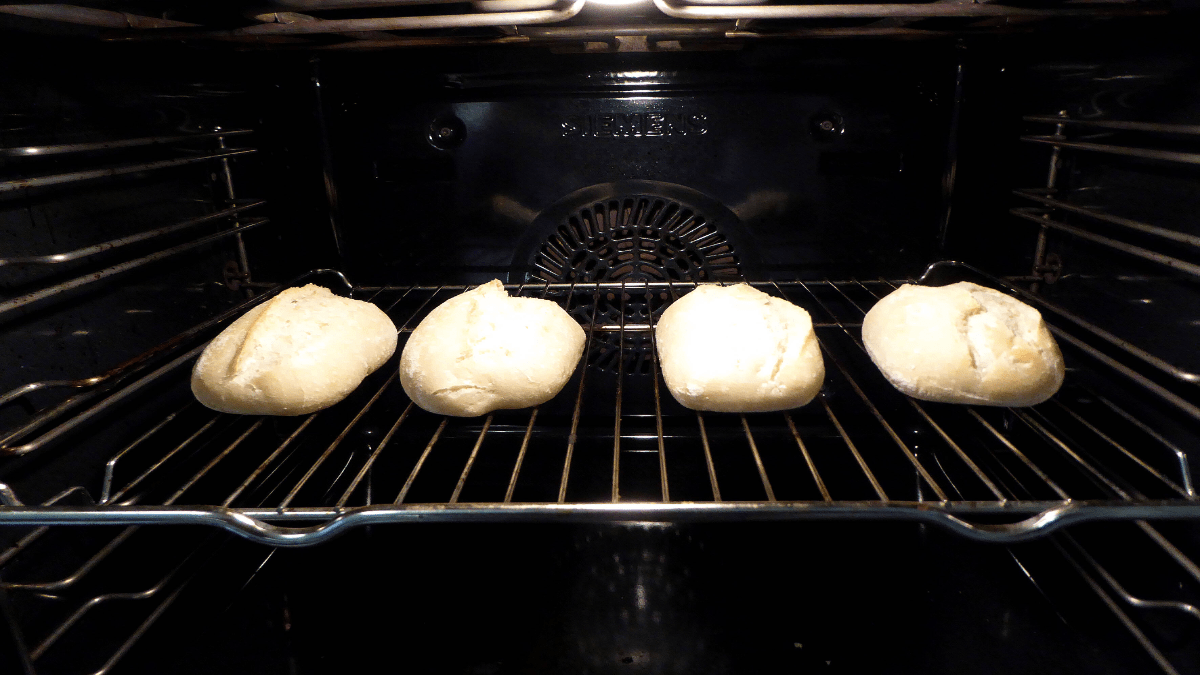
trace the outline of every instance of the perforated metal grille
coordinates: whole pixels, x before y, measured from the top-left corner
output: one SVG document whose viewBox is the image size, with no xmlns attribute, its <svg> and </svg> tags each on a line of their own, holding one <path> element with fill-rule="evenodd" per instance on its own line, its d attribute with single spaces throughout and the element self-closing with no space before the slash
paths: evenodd
<svg viewBox="0 0 1200 675">
<path fill-rule="evenodd" d="M 742 279 L 741 261 L 733 246 L 701 210 L 676 200 L 648 195 L 638 195 L 595 202 L 573 212 L 539 248 L 534 263 L 537 277 L 554 282 L 724 281 Z M 586 324 L 592 321 L 594 308 L 596 322 L 611 324 L 653 324 L 669 298 L 667 292 L 612 292 L 602 294 L 595 309 L 590 303 L 573 308 L 573 314 Z M 589 362 L 604 370 L 618 371 L 618 354 L 624 354 L 624 372 L 632 374 L 651 373 L 649 350 L 653 344 L 649 333 L 626 334 L 624 349 L 616 342 L 616 333 L 594 341 Z"/>
</svg>

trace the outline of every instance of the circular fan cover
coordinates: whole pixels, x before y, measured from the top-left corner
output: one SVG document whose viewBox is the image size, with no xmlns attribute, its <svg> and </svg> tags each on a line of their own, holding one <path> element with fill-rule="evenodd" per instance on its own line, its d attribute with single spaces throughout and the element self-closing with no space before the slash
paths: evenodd
<svg viewBox="0 0 1200 675">
<path fill-rule="evenodd" d="M 594 202 L 571 213 L 538 248 L 534 260 L 534 276 L 553 282 L 731 281 L 742 278 L 741 262 L 732 245 L 703 212 L 680 201 L 652 195 L 637 195 Z M 670 297 L 668 291 L 633 288 L 624 293 L 614 290 L 599 293 L 598 304 L 578 301 L 586 296 L 578 295 L 570 310 L 585 326 L 594 319 L 597 325 L 620 325 L 623 316 L 626 325 L 652 325 Z M 604 370 L 617 371 L 619 355 L 624 351 L 624 373 L 650 373 L 652 342 L 649 331 L 625 331 L 623 351 L 618 330 L 595 332 L 588 362 Z"/>
</svg>

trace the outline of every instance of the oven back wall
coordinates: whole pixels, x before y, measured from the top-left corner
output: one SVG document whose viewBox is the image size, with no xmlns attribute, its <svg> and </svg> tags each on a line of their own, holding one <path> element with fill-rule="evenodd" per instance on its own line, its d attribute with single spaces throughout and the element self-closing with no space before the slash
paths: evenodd
<svg viewBox="0 0 1200 675">
<path fill-rule="evenodd" d="M 815 53 L 750 49 L 733 54 L 566 56 L 534 51 L 495 53 L 484 61 L 462 51 L 424 67 L 398 54 L 332 61 L 322 66 L 340 220 L 351 273 L 382 281 L 483 281 L 496 276 L 575 279 L 564 268 L 540 275 L 534 265 L 540 245 L 582 210 L 611 226 L 637 219 L 637 196 L 701 213 L 731 246 L 742 276 L 814 278 L 852 268 L 859 274 L 883 274 L 928 260 L 941 208 L 953 66 L 948 47 L 896 48 L 884 60 L 870 51 L 851 58 L 836 47 Z M 611 279 L 655 277 L 654 271 L 631 269 L 600 276 Z"/>
</svg>

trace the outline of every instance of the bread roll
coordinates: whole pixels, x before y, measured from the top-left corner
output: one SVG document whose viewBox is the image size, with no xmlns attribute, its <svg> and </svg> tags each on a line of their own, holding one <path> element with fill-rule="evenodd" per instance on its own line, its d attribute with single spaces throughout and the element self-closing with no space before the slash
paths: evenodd
<svg viewBox="0 0 1200 675">
<path fill-rule="evenodd" d="M 201 404 L 218 411 L 239 414 L 295 416 L 326 408 L 342 400 L 393 354 L 397 345 L 397 329 L 384 312 L 370 303 L 337 296 L 325 288 L 311 284 L 300 288 L 288 288 L 235 321 L 211 342 L 194 365 L 190 387 Z"/>
<path fill-rule="evenodd" d="M 929 401 L 1000 406 L 1029 406 L 1045 401 L 1061 387 L 1065 370 L 1060 350 L 1037 310 L 1007 295 L 967 281 L 941 287 L 903 286 L 880 301 L 867 313 L 862 328 L 863 342 L 872 360 L 895 387 L 911 397 Z"/>
<path fill-rule="evenodd" d="M 408 395 L 422 409 L 438 414 L 461 417 L 481 415 L 499 409 L 515 409 L 538 405 L 552 399 L 570 378 L 582 354 L 586 336 L 579 324 L 554 302 L 535 298 L 510 297 L 497 279 L 448 300 L 433 310 L 415 329 L 404 347 L 400 361 L 401 384 Z"/>
<path fill-rule="evenodd" d="M 784 300 L 772 297 L 745 284 L 723 287 L 711 285 L 700 286 L 669 306 L 658 321 L 655 332 L 656 343 L 664 379 L 673 397 L 688 409 L 723 412 L 766 412 L 794 408 L 808 403 L 819 391 L 824 378 L 824 365 L 809 314 L 803 309 Z"/>
</svg>

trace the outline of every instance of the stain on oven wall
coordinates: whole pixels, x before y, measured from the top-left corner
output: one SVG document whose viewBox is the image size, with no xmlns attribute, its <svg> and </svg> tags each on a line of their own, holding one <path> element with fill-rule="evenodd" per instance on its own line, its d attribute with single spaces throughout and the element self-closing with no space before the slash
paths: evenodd
<svg viewBox="0 0 1200 675">
<path fill-rule="evenodd" d="M 924 67 L 937 49 L 917 47 L 890 61 L 871 62 L 845 54 L 747 48 L 743 53 L 674 55 L 558 56 L 548 61 L 536 52 L 491 52 L 486 62 L 459 51 L 434 64 L 406 61 L 404 55 L 372 55 L 371 68 L 353 57 L 326 61 L 327 107 L 348 264 L 354 273 L 389 282 L 480 281 L 500 276 L 516 282 L 532 275 L 530 253 L 555 227 L 535 221 L 582 194 L 589 195 L 573 208 L 624 212 L 626 198 L 676 203 L 676 187 L 733 216 L 719 234 L 735 243 L 744 276 L 757 278 L 891 273 L 906 266 L 909 273 L 927 258 L 936 228 L 949 110 L 946 89 L 954 87 L 951 69 Z M 664 184 L 663 193 L 622 191 L 629 180 Z M 610 224 L 631 217 L 611 215 Z"/>
</svg>

